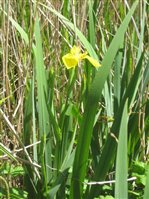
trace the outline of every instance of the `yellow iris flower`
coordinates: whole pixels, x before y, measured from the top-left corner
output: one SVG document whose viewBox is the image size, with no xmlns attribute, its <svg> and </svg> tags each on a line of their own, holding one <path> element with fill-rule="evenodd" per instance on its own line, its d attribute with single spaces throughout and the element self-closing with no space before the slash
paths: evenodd
<svg viewBox="0 0 149 199">
<path fill-rule="evenodd" d="M 98 62 L 98 61 L 86 54 L 88 54 L 87 52 L 81 53 L 81 48 L 76 46 L 73 46 L 70 52 L 70 53 L 67 54 L 62 57 L 62 59 L 64 63 L 64 64 L 66 67 L 68 69 L 76 67 L 81 60 L 86 59 L 95 67 L 97 68 L 101 66 Z"/>
</svg>

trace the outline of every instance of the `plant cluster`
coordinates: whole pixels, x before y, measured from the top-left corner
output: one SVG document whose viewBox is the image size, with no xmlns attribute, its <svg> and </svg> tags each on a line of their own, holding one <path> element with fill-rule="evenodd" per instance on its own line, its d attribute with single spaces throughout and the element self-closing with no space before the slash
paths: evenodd
<svg viewBox="0 0 149 199">
<path fill-rule="evenodd" d="M 23 199 L 27 198 L 36 199 L 91 199 L 96 198 L 103 199 L 114 198 L 149 199 L 149 194 L 149 74 L 149 41 L 148 10 L 149 6 L 147 0 L 125 1 L 110 0 L 105 1 L 87 0 L 83 1 L 69 0 L 57 1 L 51 0 L 31 0 L 27 1 L 17 0 L 0 1 L 1 16 L 0 21 L 1 28 L 0 65 L 0 192 L 0 198 Z"/>
</svg>

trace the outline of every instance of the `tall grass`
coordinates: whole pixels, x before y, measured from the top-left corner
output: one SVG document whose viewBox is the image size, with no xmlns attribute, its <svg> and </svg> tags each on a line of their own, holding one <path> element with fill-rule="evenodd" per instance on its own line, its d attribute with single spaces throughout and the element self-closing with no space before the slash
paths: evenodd
<svg viewBox="0 0 149 199">
<path fill-rule="evenodd" d="M 53 198 L 86 199 L 111 197 L 112 198 L 149 198 L 148 187 L 149 177 L 148 173 L 149 143 L 149 114 L 148 85 L 149 79 L 148 28 L 148 3 L 144 1 L 106 1 L 102 2 L 87 0 L 82 5 L 81 1 L 14 1 L 1 1 L 1 55 L 0 110 L 1 124 L 0 122 L 1 138 L 0 149 L 1 153 L 0 184 L 0 195 L 12 198 Z M 98 69 L 94 68 L 88 61 L 83 60 L 77 67 L 67 70 L 62 61 L 62 56 L 68 53 L 73 45 L 78 45 L 92 57 L 99 61 L 102 66 Z M 4 177 L 8 184 L 6 191 L 3 182 Z"/>
</svg>

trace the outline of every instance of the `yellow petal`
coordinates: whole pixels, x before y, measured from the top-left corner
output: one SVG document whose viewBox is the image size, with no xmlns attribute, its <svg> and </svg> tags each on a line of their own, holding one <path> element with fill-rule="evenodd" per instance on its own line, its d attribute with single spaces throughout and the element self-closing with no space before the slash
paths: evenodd
<svg viewBox="0 0 149 199">
<path fill-rule="evenodd" d="M 86 52 L 82 53 L 81 54 L 80 52 L 79 57 L 80 60 L 85 59 L 88 53 Z"/>
<path fill-rule="evenodd" d="M 83 57 L 89 60 L 88 61 L 93 65 L 93 66 L 97 68 L 101 66 L 101 64 L 99 64 L 99 62 L 95 59 L 87 55 Z"/>
<path fill-rule="evenodd" d="M 79 55 L 81 51 L 81 48 L 74 45 L 71 50 L 71 54 L 75 55 Z"/>
<path fill-rule="evenodd" d="M 62 57 L 62 59 L 67 69 L 74 68 L 76 65 L 77 67 L 77 65 L 79 61 L 76 57 L 77 56 L 75 56 L 70 53 L 67 54 Z"/>
</svg>

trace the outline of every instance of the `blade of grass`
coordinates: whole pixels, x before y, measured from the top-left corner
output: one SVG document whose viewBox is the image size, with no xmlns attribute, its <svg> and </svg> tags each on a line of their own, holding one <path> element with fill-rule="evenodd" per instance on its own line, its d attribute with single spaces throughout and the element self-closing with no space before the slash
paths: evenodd
<svg viewBox="0 0 149 199">
<path fill-rule="evenodd" d="M 22 40 L 23 38 L 25 42 L 28 46 L 29 42 L 29 39 L 27 34 L 21 26 L 10 16 L 8 17 L 12 24 L 18 31 L 20 34 L 22 38 Z M 3 9 L 4 14 L 7 15 L 7 14 Z"/>
<path fill-rule="evenodd" d="M 138 90 L 139 85 L 141 81 L 141 77 L 142 77 L 141 75 L 142 63 L 144 55 L 144 53 L 142 53 L 140 59 L 141 60 L 139 60 L 133 75 L 131 78 L 131 79 L 125 93 L 123 99 L 129 98 L 128 99 L 128 106 L 129 108 L 132 104 L 135 98 L 136 94 Z"/>
<path fill-rule="evenodd" d="M 34 49 L 35 57 L 35 65 L 36 73 L 37 89 L 38 107 L 39 133 L 41 141 L 40 150 L 39 154 L 40 158 L 39 161 L 41 161 L 42 167 L 42 171 L 44 178 L 43 182 L 46 191 L 46 193 L 48 189 L 47 185 L 50 179 L 52 174 L 50 172 L 46 172 L 46 168 L 45 165 L 47 165 L 52 166 L 51 159 L 51 141 L 48 137 L 50 130 L 49 117 L 46 100 L 47 98 L 47 85 L 45 72 L 44 65 L 43 56 L 42 43 L 40 31 L 39 20 L 38 16 L 36 17 L 35 28 L 35 41 L 36 45 Z"/>
<path fill-rule="evenodd" d="M 26 146 L 31 144 L 32 136 L 31 131 L 32 133 L 32 125 L 31 127 L 32 119 L 32 100 L 32 95 L 34 95 L 32 89 L 32 81 L 31 81 L 26 84 L 28 85 L 27 87 L 25 95 L 24 112 L 24 120 L 23 137 L 23 142 L 25 145 Z M 34 180 L 37 177 L 34 174 L 32 169 L 30 165 L 25 165 L 24 183 L 25 186 L 27 191 L 28 191 L 29 197 L 35 197 L 36 190 L 33 188 L 35 187 Z M 36 159 L 33 160 L 36 161 Z M 34 143 L 37 141 L 33 142 Z M 36 147 L 38 146 L 33 146 Z"/>
<path fill-rule="evenodd" d="M 95 28 L 94 23 L 95 25 L 93 15 L 93 8 L 92 3 L 94 3 L 90 0 L 89 0 L 88 5 L 89 3 L 89 40 L 91 44 L 93 47 L 94 49 L 95 47 L 96 41 Z"/>
<path fill-rule="evenodd" d="M 8 157 L 12 160 L 16 162 L 19 162 L 17 160 L 13 155 L 10 150 L 1 143 L 0 144 L 0 151 L 5 154 L 7 154 Z"/>
<path fill-rule="evenodd" d="M 143 45 L 144 35 L 145 23 L 146 9 L 146 3 L 144 0 L 143 6 L 144 4 L 143 15 L 141 21 L 141 31 L 139 39 L 139 44 L 137 57 L 137 61 L 139 61 L 141 55 L 143 50 L 143 47 L 144 43 Z"/>
<path fill-rule="evenodd" d="M 36 123 L 35 108 L 35 97 L 34 93 L 35 89 L 35 72 L 33 73 L 32 86 L 32 116 L 33 130 L 33 135 L 32 133 L 33 139 L 33 143 L 36 143 L 37 142 L 36 129 Z M 34 161 L 38 162 L 37 146 L 38 145 L 34 145 L 33 148 L 33 155 Z"/>
<path fill-rule="evenodd" d="M 119 134 L 118 147 L 117 151 L 116 166 L 116 175 L 115 192 L 115 197 L 116 199 L 123 198 L 127 199 L 128 197 L 128 190 L 127 175 L 128 171 L 127 166 L 127 133 L 128 115 L 127 111 L 128 107 L 128 102 L 126 101 L 124 108 L 124 109 L 121 122 L 120 130 Z"/>
<path fill-rule="evenodd" d="M 122 48 L 118 51 L 118 54 L 117 54 L 114 66 L 114 113 L 116 113 L 120 104 L 121 88 L 121 82 L 120 78 L 121 72 L 121 66 L 123 55 L 122 57 L 123 53 Z"/>
<path fill-rule="evenodd" d="M 89 20 L 89 24 L 88 39 L 94 50 L 95 50 L 96 40 L 96 36 L 95 25 L 93 13 L 93 2 L 89 0 L 88 3 L 89 11 L 88 9 Z M 92 80 L 95 76 L 96 71 L 95 68 L 91 67 L 90 68 L 91 64 L 87 62 L 85 64 L 85 69 L 86 83 L 85 81 L 86 85 L 86 95 L 88 95 L 89 87 L 90 89 L 90 84 Z"/>
</svg>

